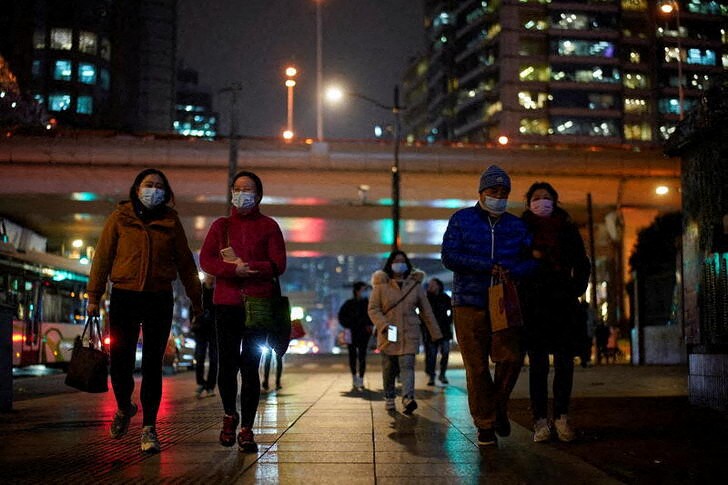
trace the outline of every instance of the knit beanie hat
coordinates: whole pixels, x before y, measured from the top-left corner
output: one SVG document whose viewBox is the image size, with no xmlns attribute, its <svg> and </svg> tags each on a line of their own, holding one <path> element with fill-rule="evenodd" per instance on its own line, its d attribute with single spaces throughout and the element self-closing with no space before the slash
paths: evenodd
<svg viewBox="0 0 728 485">
<path fill-rule="evenodd" d="M 488 188 L 499 186 L 503 186 L 510 190 L 511 188 L 511 183 L 510 178 L 506 172 L 503 169 L 496 165 L 491 165 L 488 169 L 484 171 L 480 178 L 479 193 Z"/>
</svg>

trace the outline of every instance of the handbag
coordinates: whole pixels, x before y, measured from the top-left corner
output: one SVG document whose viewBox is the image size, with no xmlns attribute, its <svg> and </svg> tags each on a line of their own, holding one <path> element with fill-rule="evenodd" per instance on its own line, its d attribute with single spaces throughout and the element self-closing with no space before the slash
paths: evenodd
<svg viewBox="0 0 728 485">
<path fill-rule="evenodd" d="M 287 350 L 291 337 L 290 303 L 288 297 L 282 296 L 278 278 L 274 278 L 278 294 L 271 297 L 253 297 L 242 294 L 242 299 L 245 311 L 245 320 L 244 324 L 246 328 L 267 334 L 268 343 L 279 356 L 283 356 Z"/>
<path fill-rule="evenodd" d="M 65 380 L 65 384 L 81 391 L 92 393 L 108 392 L 108 372 L 109 356 L 102 343 L 99 317 L 89 316 L 81 336 L 76 338 Z M 83 341 L 87 331 L 89 332 L 88 345 L 84 346 Z"/>
<path fill-rule="evenodd" d="M 516 286 L 504 273 L 495 277 L 494 283 L 489 288 L 488 292 L 489 300 L 489 311 L 491 323 L 491 332 L 497 332 L 511 328 L 515 328 L 523 326 L 523 319 L 518 295 Z"/>
<path fill-rule="evenodd" d="M 305 336 L 306 334 L 305 330 L 300 320 L 297 319 L 291 322 L 291 332 L 290 336 L 291 340 L 295 339 L 299 339 Z"/>
</svg>

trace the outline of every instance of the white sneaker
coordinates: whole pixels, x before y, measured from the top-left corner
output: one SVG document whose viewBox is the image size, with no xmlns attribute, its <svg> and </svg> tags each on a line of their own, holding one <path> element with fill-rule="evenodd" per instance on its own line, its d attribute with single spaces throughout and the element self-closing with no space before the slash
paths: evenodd
<svg viewBox="0 0 728 485">
<path fill-rule="evenodd" d="M 534 425 L 533 442 L 545 442 L 550 440 L 551 436 L 551 429 L 548 422 L 547 418 L 541 418 L 536 421 Z"/>
<path fill-rule="evenodd" d="M 364 386 L 363 377 L 357 375 L 356 380 L 357 378 L 357 382 L 356 386 L 359 391 L 364 390 Z"/>
<path fill-rule="evenodd" d="M 561 415 L 554 423 L 558 439 L 563 442 L 570 442 L 576 439 L 576 434 L 573 428 L 569 424 L 567 415 Z"/>
<path fill-rule="evenodd" d="M 395 398 L 387 398 L 385 402 L 385 410 L 389 411 L 393 411 L 396 410 Z"/>
<path fill-rule="evenodd" d="M 359 387 L 358 380 L 359 379 L 357 375 L 352 375 L 352 387 L 353 389 L 357 389 Z"/>
<path fill-rule="evenodd" d="M 144 426 L 142 430 L 141 439 L 141 451 L 148 453 L 158 453 L 161 449 L 161 445 L 158 439 L 155 428 L 152 426 Z"/>
</svg>

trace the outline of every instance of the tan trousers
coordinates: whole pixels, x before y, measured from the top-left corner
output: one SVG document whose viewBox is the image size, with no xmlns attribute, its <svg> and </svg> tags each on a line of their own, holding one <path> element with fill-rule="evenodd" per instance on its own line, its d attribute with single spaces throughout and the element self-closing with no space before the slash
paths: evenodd
<svg viewBox="0 0 728 485">
<path fill-rule="evenodd" d="M 487 308 L 483 309 L 463 306 L 453 308 L 454 323 L 466 373 L 469 407 L 475 424 L 480 430 L 493 428 L 496 418 L 496 411 L 506 414 L 508 399 L 518 378 L 523 362 L 523 355 L 520 343 L 520 329 L 508 329 L 492 334 L 490 328 L 490 320 Z M 489 366 L 489 357 L 495 364 L 495 373 L 492 377 Z"/>
</svg>

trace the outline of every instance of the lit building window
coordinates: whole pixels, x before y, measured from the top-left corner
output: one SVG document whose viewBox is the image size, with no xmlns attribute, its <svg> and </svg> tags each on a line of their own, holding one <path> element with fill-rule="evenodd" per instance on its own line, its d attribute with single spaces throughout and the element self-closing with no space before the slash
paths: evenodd
<svg viewBox="0 0 728 485">
<path fill-rule="evenodd" d="M 108 38 L 102 37 L 99 44 L 99 54 L 103 59 L 107 60 L 107 61 L 111 59 L 111 44 Z"/>
<path fill-rule="evenodd" d="M 641 56 L 639 52 L 635 51 L 630 51 L 629 56 L 629 62 L 632 63 L 640 63 L 641 61 Z"/>
<path fill-rule="evenodd" d="M 625 124 L 624 129 L 624 136 L 626 140 L 645 141 L 652 141 L 652 134 L 649 123 L 642 123 L 640 124 Z"/>
<path fill-rule="evenodd" d="M 648 104 L 645 99 L 637 98 L 626 98 L 624 101 L 624 112 L 631 114 L 644 114 L 648 112 Z"/>
<path fill-rule="evenodd" d="M 48 96 L 49 111 L 65 111 L 70 108 L 71 100 L 71 96 L 68 94 L 52 94 Z"/>
<path fill-rule="evenodd" d="M 57 80 L 66 81 L 70 81 L 72 77 L 72 65 L 70 60 L 56 60 L 55 62 L 53 78 Z"/>
<path fill-rule="evenodd" d="M 621 0 L 621 5 L 624 10 L 639 11 L 643 11 L 647 10 L 648 6 L 647 0 Z"/>
<path fill-rule="evenodd" d="M 76 112 L 82 114 L 93 114 L 93 98 L 90 96 L 79 96 L 77 100 L 77 107 Z"/>
<path fill-rule="evenodd" d="M 632 89 L 644 89 L 649 87 L 648 79 L 645 75 L 636 73 L 629 73 L 625 75 L 624 80 L 624 84 L 625 88 Z"/>
<path fill-rule="evenodd" d="M 33 45 L 35 49 L 44 49 L 46 46 L 46 34 L 44 30 L 35 30 L 33 36 Z"/>
<path fill-rule="evenodd" d="M 78 78 L 81 83 L 94 85 L 96 82 L 96 69 L 93 64 L 85 63 L 79 63 L 78 70 Z"/>
<path fill-rule="evenodd" d="M 102 67 L 99 71 L 99 76 L 100 86 L 105 90 L 109 90 L 110 86 L 110 74 L 108 70 L 103 68 Z"/>
<path fill-rule="evenodd" d="M 97 53 L 97 34 L 90 32 L 82 31 L 79 35 L 79 45 L 78 47 L 79 51 L 87 54 L 96 55 Z"/>
<path fill-rule="evenodd" d="M 61 50 L 71 50 L 72 46 L 72 30 L 64 28 L 56 28 L 51 30 L 51 48 Z"/>
<path fill-rule="evenodd" d="M 32 76 L 35 80 L 42 77 L 42 66 L 43 64 L 41 60 L 33 60 L 32 63 Z"/>
<path fill-rule="evenodd" d="M 545 93 L 533 93 L 524 91 L 518 92 L 518 97 L 519 105 L 527 109 L 531 110 L 538 109 L 542 109 L 546 107 L 548 99 L 548 95 Z"/>
<path fill-rule="evenodd" d="M 545 82 L 549 80 L 550 74 L 550 70 L 548 66 L 540 65 L 526 65 L 520 67 L 519 74 L 519 79 L 522 81 L 541 81 Z"/>
<path fill-rule="evenodd" d="M 547 119 L 522 118 L 520 121 L 519 133 L 523 135 L 539 135 L 544 136 L 549 134 L 549 123 Z"/>
</svg>

